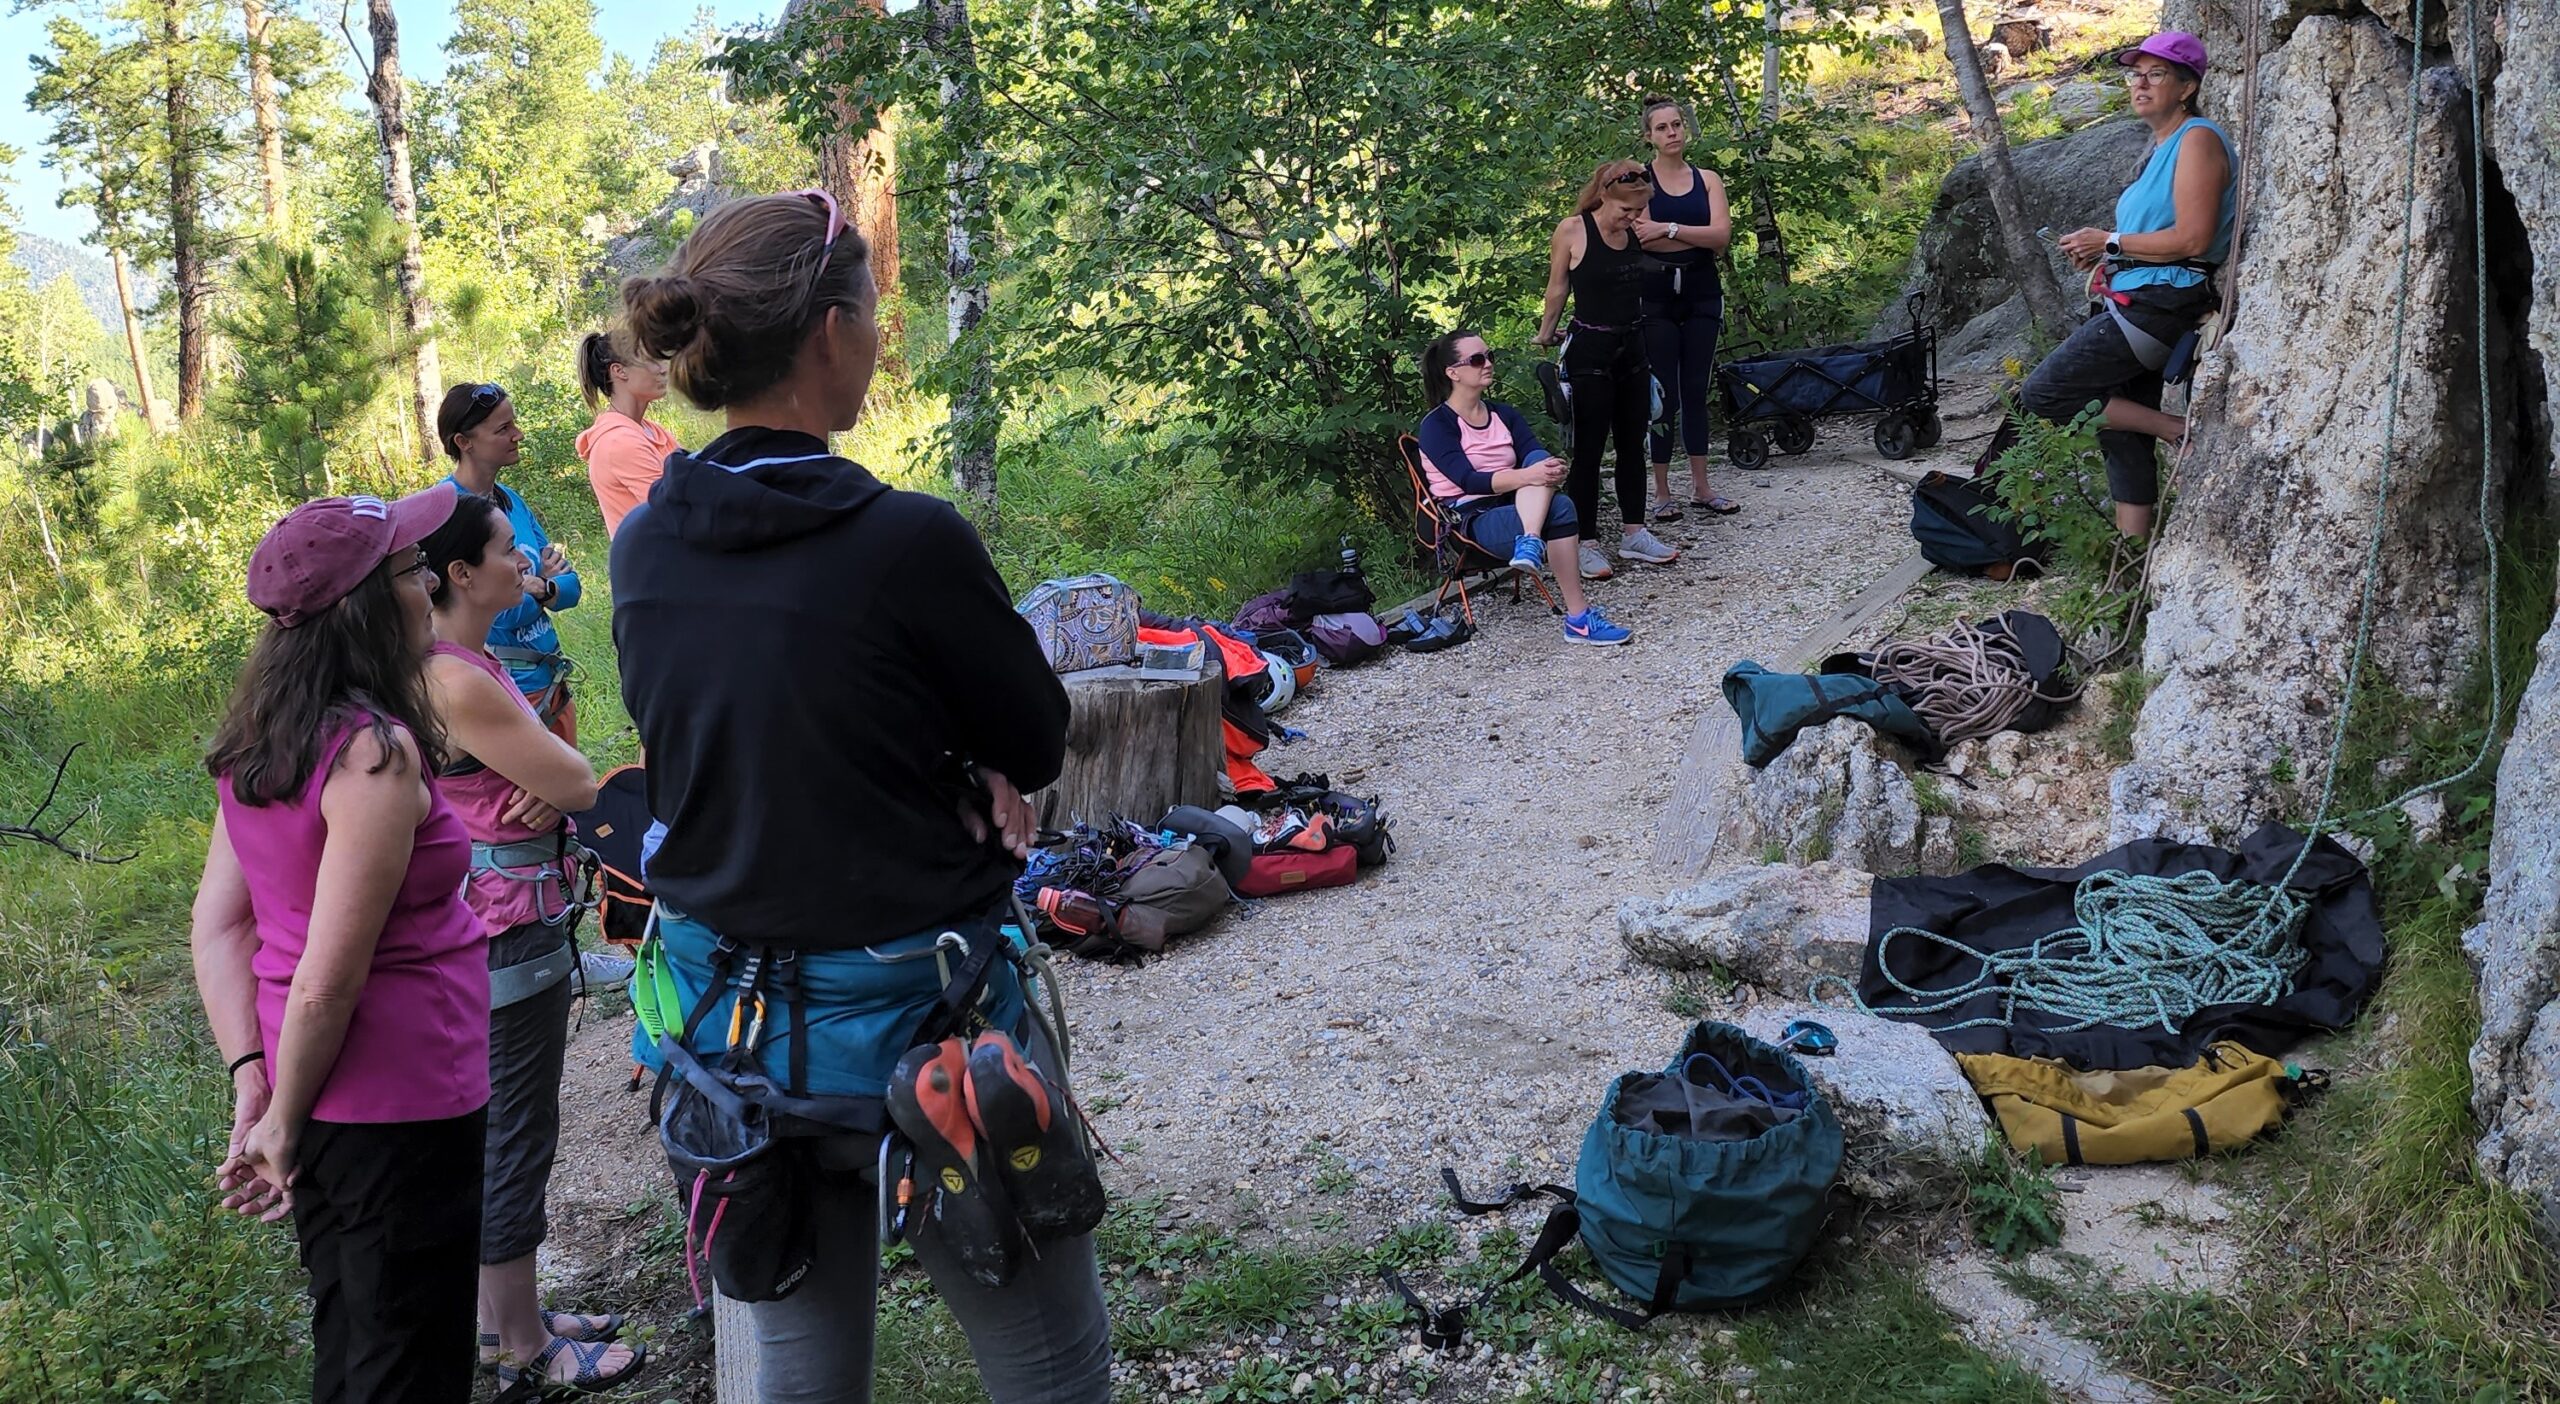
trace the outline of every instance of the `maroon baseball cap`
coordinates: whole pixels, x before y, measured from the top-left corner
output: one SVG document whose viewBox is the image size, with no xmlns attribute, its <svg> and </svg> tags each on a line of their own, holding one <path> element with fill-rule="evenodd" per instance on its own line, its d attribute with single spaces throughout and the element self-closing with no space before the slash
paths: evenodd
<svg viewBox="0 0 2560 1404">
<path fill-rule="evenodd" d="M 2120 52 L 2116 57 L 2119 64 L 2130 66 L 2141 55 L 2155 56 L 2186 67 L 2201 75 L 2207 70 L 2207 51 L 2201 39 L 2192 33 L 2180 31 L 2165 31 L 2153 35 L 2134 48 Z"/>
<path fill-rule="evenodd" d="M 384 561 L 419 544 L 453 515 L 459 490 L 450 480 L 389 503 L 374 496 L 335 497 L 313 500 L 295 508 L 265 534 L 251 557 L 247 586 L 249 600 L 285 628 L 293 628 L 346 596 Z"/>
</svg>

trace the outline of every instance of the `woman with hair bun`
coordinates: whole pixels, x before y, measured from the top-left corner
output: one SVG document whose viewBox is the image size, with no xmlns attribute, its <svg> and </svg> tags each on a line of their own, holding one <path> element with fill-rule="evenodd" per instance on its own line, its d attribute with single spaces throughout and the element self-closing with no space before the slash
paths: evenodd
<svg viewBox="0 0 2560 1404">
<path fill-rule="evenodd" d="M 794 1112 L 774 1149 L 799 1185 L 790 1268 L 759 1267 L 763 1287 L 790 1273 L 788 1294 L 751 1304 L 763 1400 L 778 1404 L 869 1400 L 884 1177 L 896 1191 L 894 1224 L 965 1331 L 992 1404 L 1103 1404 L 1111 1395 L 1109 1329 L 1091 1236 L 1103 1191 L 1056 1077 L 1057 1049 L 1029 1008 L 1003 927 L 1036 821 L 1024 798 L 1061 773 L 1068 709 L 1064 690 L 972 527 L 945 501 L 891 488 L 828 445 L 859 418 L 881 342 L 867 246 L 824 191 L 733 200 L 702 221 L 660 276 L 629 279 L 622 292 L 633 349 L 666 362 L 671 384 L 703 409 L 726 411 L 726 431 L 697 452 L 673 452 L 645 510 L 629 516 L 610 550 L 623 695 L 648 756 L 649 806 L 667 828 L 647 867 L 672 984 L 694 1027 L 633 1051 L 699 1087 L 709 1065 L 752 1068 L 796 1106 L 857 1108 L 815 1123 Z M 907 1156 L 882 1175 L 885 1126 Z M 793 997 L 766 999 L 771 980 L 786 980 Z"/>
<path fill-rule="evenodd" d="M 1690 474 L 1690 505 L 1720 516 L 1738 512 L 1739 505 L 1711 489 L 1706 458 L 1711 449 L 1709 403 L 1716 344 L 1724 321 L 1724 299 L 1715 257 L 1730 245 L 1732 217 L 1719 175 L 1689 162 L 1686 152 L 1696 130 L 1683 103 L 1666 96 L 1644 98 L 1640 110 L 1643 136 L 1655 153 L 1651 166 L 1653 184 L 1647 217 L 1635 230 L 1655 262 L 1644 292 L 1643 322 L 1648 361 L 1666 396 L 1676 404 L 1678 427 Z M 1653 438 L 1652 469 L 1658 493 L 1668 499 L 1670 436 L 1658 430 Z M 1664 511 L 1659 519 L 1672 521 L 1677 513 Z"/>
<path fill-rule="evenodd" d="M 662 472 L 666 457 L 681 447 L 672 434 L 648 419 L 649 408 L 667 393 L 664 365 L 631 353 L 612 332 L 592 332 L 582 339 L 578 353 L 579 382 L 584 399 L 597 418 L 576 440 L 576 450 L 586 466 L 609 538 L 617 534 L 626 516 L 644 501 Z"/>
</svg>

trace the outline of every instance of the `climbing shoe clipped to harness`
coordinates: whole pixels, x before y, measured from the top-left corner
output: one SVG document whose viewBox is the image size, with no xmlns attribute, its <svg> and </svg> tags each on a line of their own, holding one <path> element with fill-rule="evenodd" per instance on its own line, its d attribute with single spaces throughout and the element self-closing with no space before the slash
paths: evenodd
<svg viewBox="0 0 2560 1404">
<path fill-rule="evenodd" d="M 896 1188 L 898 1229 L 911 1235 L 919 1225 L 930 1225 L 935 1240 L 980 1284 L 997 1288 L 1010 1280 L 1019 1266 L 1022 1238 L 1011 1197 L 993 1168 L 968 1106 L 968 1045 L 956 1037 L 910 1049 L 892 1072 L 885 1097 L 889 1115 L 912 1149 L 912 1166 Z"/>
<path fill-rule="evenodd" d="M 991 1030 L 978 1036 L 967 1058 L 967 1106 L 981 1137 L 982 1157 L 1004 1183 L 1023 1230 L 1035 1242 L 1086 1234 L 1100 1224 L 1107 1207 L 1105 1192 L 1087 1143 L 1085 1121 L 1064 1090 L 1033 1065 L 1011 1036 Z"/>
</svg>

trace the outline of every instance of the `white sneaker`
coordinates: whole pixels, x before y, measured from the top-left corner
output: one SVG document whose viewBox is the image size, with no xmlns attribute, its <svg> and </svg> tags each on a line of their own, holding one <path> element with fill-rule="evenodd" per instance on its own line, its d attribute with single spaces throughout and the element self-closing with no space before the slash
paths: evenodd
<svg viewBox="0 0 2560 1404">
<path fill-rule="evenodd" d="M 575 976 L 575 991 L 580 994 L 615 991 L 627 986 L 637 966 L 632 959 L 603 950 L 588 950 L 581 953 L 580 964 Z"/>
<path fill-rule="evenodd" d="M 1648 529 L 1640 526 L 1635 532 L 1622 538 L 1619 554 L 1622 559 L 1643 564 L 1662 565 L 1676 562 L 1680 553 L 1652 535 Z"/>
<path fill-rule="evenodd" d="M 1610 579 L 1614 572 L 1606 554 L 1600 547 L 1589 541 L 1584 541 L 1579 548 L 1579 567 L 1582 578 L 1586 580 Z"/>
</svg>

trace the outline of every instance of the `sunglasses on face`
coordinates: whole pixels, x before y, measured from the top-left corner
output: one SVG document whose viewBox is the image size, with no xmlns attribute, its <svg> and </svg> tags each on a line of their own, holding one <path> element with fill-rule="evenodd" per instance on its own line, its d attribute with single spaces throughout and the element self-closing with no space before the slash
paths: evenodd
<svg viewBox="0 0 2560 1404">
<path fill-rule="evenodd" d="M 1493 357 L 1489 351 L 1480 351 L 1457 359 L 1456 365 L 1485 370 L 1493 365 Z"/>
<path fill-rule="evenodd" d="M 466 412 L 457 423 L 452 433 L 456 436 L 468 432 L 486 419 L 506 397 L 506 391 L 494 384 L 482 384 L 474 387 Z"/>
</svg>

